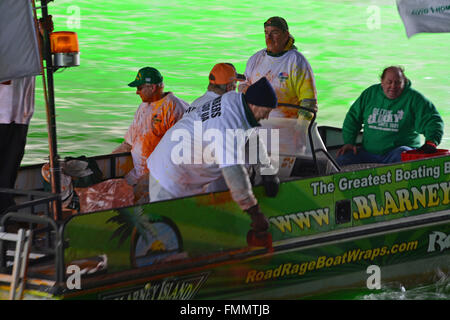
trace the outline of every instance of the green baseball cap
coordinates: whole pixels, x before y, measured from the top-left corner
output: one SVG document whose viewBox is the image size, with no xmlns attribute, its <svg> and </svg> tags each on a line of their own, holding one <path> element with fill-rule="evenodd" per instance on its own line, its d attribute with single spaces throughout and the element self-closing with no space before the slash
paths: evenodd
<svg viewBox="0 0 450 320">
<path fill-rule="evenodd" d="M 150 67 L 144 67 L 139 70 L 137 75 L 134 81 L 128 84 L 128 86 L 133 87 L 137 87 L 143 84 L 158 84 L 163 82 L 163 78 L 159 71 L 157 69 Z"/>
</svg>

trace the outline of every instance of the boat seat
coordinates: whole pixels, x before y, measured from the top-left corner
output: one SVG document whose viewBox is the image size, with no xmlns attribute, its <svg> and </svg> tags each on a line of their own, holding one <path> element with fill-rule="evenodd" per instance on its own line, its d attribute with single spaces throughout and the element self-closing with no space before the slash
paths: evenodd
<svg viewBox="0 0 450 320">
<path fill-rule="evenodd" d="M 261 120 L 262 129 L 268 129 L 268 136 L 266 145 L 274 166 L 278 166 L 279 170 L 278 175 L 281 180 L 288 179 L 294 177 L 305 177 L 321 175 L 326 175 L 340 171 L 339 166 L 335 163 L 334 159 L 330 156 L 318 130 L 317 123 L 313 123 L 311 128 L 312 148 L 308 133 L 308 128 L 303 128 L 298 124 L 296 119 L 270 118 L 266 120 Z M 274 134 L 271 129 L 278 129 L 279 139 L 278 147 L 272 143 L 276 141 L 276 136 L 272 142 L 272 134 Z M 279 157 L 275 157 L 278 151 Z M 316 160 L 314 159 L 315 154 Z"/>
</svg>

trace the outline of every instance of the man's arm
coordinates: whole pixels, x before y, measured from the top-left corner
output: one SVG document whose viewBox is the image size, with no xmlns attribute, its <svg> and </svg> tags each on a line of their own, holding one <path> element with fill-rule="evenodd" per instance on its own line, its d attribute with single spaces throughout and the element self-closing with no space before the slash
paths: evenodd
<svg viewBox="0 0 450 320">
<path fill-rule="evenodd" d="M 117 147 L 112 151 L 113 154 L 116 153 L 131 152 L 132 146 L 132 144 L 131 144 L 133 140 L 132 138 L 135 133 L 135 128 L 134 123 L 135 125 L 135 120 L 133 120 L 132 124 L 131 124 L 126 133 L 124 137 L 124 141 Z"/>
<path fill-rule="evenodd" d="M 348 144 L 353 145 L 356 143 L 356 138 L 362 127 L 363 121 L 363 100 L 361 95 L 352 105 L 346 115 L 345 119 L 343 123 L 342 132 L 343 136 L 344 144 Z"/>
<path fill-rule="evenodd" d="M 361 129 L 363 121 L 362 114 L 363 105 L 362 104 L 362 94 L 352 105 L 346 115 L 342 128 L 342 132 L 344 143 L 344 145 L 338 150 L 337 155 L 338 156 L 342 155 L 348 151 L 352 151 L 354 155 L 357 154 L 356 140 L 357 136 Z"/>
<path fill-rule="evenodd" d="M 240 81 L 238 87 L 238 92 L 241 93 L 246 93 L 247 90 L 250 85 L 252 84 L 250 78 L 251 80 L 251 69 L 253 68 L 254 62 L 254 55 L 247 60 L 246 67 L 244 74 L 244 75 L 246 79 L 245 81 Z"/>
<path fill-rule="evenodd" d="M 436 146 L 440 144 L 444 131 L 444 123 L 442 118 L 434 105 L 430 101 L 426 100 L 416 106 L 418 110 L 417 113 L 415 126 L 417 131 L 425 136 L 425 140 L 431 142 L 436 145 Z"/>
<path fill-rule="evenodd" d="M 227 185 L 230 190 L 233 200 L 239 205 L 241 209 L 245 211 L 254 206 L 257 205 L 257 201 L 253 193 L 252 188 L 249 177 L 247 171 L 243 165 L 235 165 L 222 168 L 222 173 L 224 177 L 225 181 Z"/>
<path fill-rule="evenodd" d="M 314 74 L 310 65 L 308 61 L 305 59 L 296 67 L 297 71 L 292 74 L 294 83 L 297 97 L 299 104 L 304 99 L 317 99 L 317 91 L 316 87 Z"/>
<path fill-rule="evenodd" d="M 117 153 L 130 152 L 132 148 L 132 146 L 126 142 L 125 141 L 111 152 L 114 154 Z"/>
<path fill-rule="evenodd" d="M 233 199 L 241 208 L 244 211 L 250 215 L 252 221 L 251 225 L 254 231 L 259 232 L 265 232 L 269 227 L 269 221 L 260 210 L 256 199 L 253 193 L 249 177 L 247 171 L 243 165 L 234 165 L 232 166 L 222 168 L 222 173 L 225 179 L 225 181 L 230 190 Z"/>
</svg>

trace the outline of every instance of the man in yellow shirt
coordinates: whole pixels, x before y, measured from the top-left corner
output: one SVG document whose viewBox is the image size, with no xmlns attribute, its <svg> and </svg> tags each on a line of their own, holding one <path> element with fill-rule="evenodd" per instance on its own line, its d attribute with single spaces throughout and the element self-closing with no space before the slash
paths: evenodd
<svg viewBox="0 0 450 320">
<path fill-rule="evenodd" d="M 241 82 L 238 88 L 239 92 L 245 92 L 247 87 L 265 76 L 274 89 L 278 100 L 278 107 L 270 112 L 268 120 L 261 122 L 262 128 L 278 129 L 279 134 L 279 143 L 278 148 L 280 153 L 292 155 L 305 153 L 307 142 L 307 137 L 300 133 L 306 131 L 313 114 L 302 109 L 298 110 L 300 105 L 317 112 L 317 93 L 313 71 L 307 59 L 299 52 L 294 44 L 295 41 L 289 30 L 286 20 L 281 17 L 275 16 L 265 21 L 264 26 L 266 48 L 260 50 L 250 57 L 247 63 L 245 72 L 246 82 Z M 300 117 L 308 120 L 297 124 L 295 120 Z M 273 147 L 268 146 L 269 154 Z M 272 137 L 268 137 L 269 142 Z"/>
<path fill-rule="evenodd" d="M 303 99 L 313 99 L 317 100 L 317 94 L 313 72 L 310 65 L 302 53 L 299 52 L 294 44 L 294 37 L 290 34 L 287 23 L 283 18 L 274 16 L 268 19 L 264 24 L 266 48 L 259 51 L 249 58 L 246 66 L 245 75 L 247 81 L 239 84 L 239 92 L 245 92 L 246 88 L 263 77 L 267 78 L 275 91 L 279 102 L 278 107 L 270 113 L 269 118 L 275 117 L 282 118 L 297 118 L 298 109 L 287 106 L 292 105 L 299 106 Z"/>
</svg>

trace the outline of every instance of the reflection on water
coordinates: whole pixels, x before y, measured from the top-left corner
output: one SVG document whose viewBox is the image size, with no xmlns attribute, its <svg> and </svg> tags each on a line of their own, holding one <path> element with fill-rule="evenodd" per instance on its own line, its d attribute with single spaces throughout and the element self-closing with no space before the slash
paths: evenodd
<svg viewBox="0 0 450 320">
<path fill-rule="evenodd" d="M 421 280 L 414 278 L 407 279 L 406 282 L 397 282 L 383 283 L 382 281 L 381 289 L 355 288 L 342 290 L 321 294 L 316 296 L 308 297 L 308 299 L 319 300 L 450 300 L 450 273 L 438 269 L 435 270 L 433 275 L 429 275 Z"/>
<path fill-rule="evenodd" d="M 424 285 L 420 285 L 407 289 L 403 284 L 390 284 L 383 286 L 379 292 L 375 293 L 365 294 L 361 296 L 357 296 L 356 299 L 367 300 L 448 300 L 450 296 L 450 277 L 441 271 L 438 270 L 438 279 L 432 284 Z"/>
</svg>

